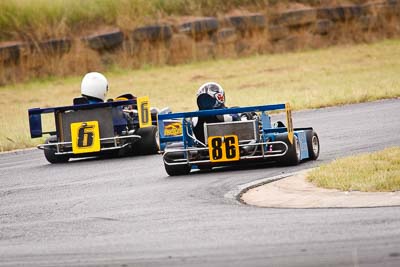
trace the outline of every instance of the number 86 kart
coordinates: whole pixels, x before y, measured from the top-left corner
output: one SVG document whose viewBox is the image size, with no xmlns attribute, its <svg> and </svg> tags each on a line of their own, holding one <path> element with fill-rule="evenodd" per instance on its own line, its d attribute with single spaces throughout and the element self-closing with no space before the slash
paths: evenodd
<svg viewBox="0 0 400 267">
<path fill-rule="evenodd" d="M 158 123 L 160 138 L 160 146 L 163 153 L 163 159 L 166 172 L 171 176 L 188 174 L 193 169 L 210 169 L 214 167 L 245 162 L 253 162 L 274 161 L 286 165 L 296 165 L 305 160 L 315 160 L 319 157 L 320 146 L 317 133 L 311 128 L 293 128 L 290 104 L 276 104 L 271 105 L 205 110 L 193 112 L 162 114 L 158 115 Z M 204 119 L 204 142 L 200 141 L 194 134 L 194 118 L 209 118 L 228 114 L 239 114 L 244 119 L 237 121 L 209 123 Z M 269 111 L 286 110 L 286 127 L 282 122 L 272 123 Z"/>
</svg>

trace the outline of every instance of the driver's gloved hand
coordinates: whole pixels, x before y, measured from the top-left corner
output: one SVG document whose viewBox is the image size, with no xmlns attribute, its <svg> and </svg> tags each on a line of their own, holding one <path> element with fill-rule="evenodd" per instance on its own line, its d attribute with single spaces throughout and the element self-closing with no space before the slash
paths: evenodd
<svg viewBox="0 0 400 267">
<path fill-rule="evenodd" d="M 240 116 L 241 120 L 252 120 L 256 114 L 253 112 L 243 112 L 245 113 L 241 113 Z"/>
<path fill-rule="evenodd" d="M 286 127 L 284 123 L 282 121 L 278 121 L 276 122 L 275 122 L 273 126 L 275 127 L 273 128 L 277 128 Z"/>
</svg>

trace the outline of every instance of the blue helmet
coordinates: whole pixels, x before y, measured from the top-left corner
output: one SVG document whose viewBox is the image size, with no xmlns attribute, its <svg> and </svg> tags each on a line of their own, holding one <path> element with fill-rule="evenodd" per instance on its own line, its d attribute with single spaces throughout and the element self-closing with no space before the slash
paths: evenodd
<svg viewBox="0 0 400 267">
<path fill-rule="evenodd" d="M 199 110 L 216 109 L 225 107 L 225 94 L 223 88 L 217 83 L 213 82 L 209 82 L 204 84 L 198 89 L 197 94 L 197 103 Z"/>
</svg>

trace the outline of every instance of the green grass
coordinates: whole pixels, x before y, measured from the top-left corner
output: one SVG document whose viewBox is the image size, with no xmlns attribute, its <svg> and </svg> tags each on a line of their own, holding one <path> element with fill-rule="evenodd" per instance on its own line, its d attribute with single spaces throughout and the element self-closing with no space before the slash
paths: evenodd
<svg viewBox="0 0 400 267">
<path fill-rule="evenodd" d="M 339 159 L 331 163 L 324 165 L 319 168 L 312 171 L 308 176 L 309 181 L 320 187 L 331 189 L 338 189 L 344 191 L 362 191 L 369 192 L 392 191 L 396 191 L 400 190 L 400 147 L 393 147 L 382 151 L 369 154 L 365 154 Z"/>
<path fill-rule="evenodd" d="M 289 101 L 296 110 L 370 101 L 387 98 L 400 97 L 400 40 L 392 40 L 366 45 L 342 46 L 322 50 L 283 54 L 255 56 L 238 59 L 199 62 L 185 65 L 148 68 L 136 70 L 122 70 L 106 73 L 110 86 L 109 98 L 128 92 L 138 95 L 149 95 L 152 106 L 162 107 L 169 106 L 174 112 L 196 110 L 195 95 L 198 87 L 206 81 L 217 81 L 225 88 L 228 106 L 243 106 L 285 102 Z M 27 113 L 28 108 L 70 105 L 73 97 L 80 95 L 80 81 L 84 73 L 80 77 L 56 78 L 0 87 L 0 151 L 33 146 L 41 140 L 30 140 Z"/>
</svg>

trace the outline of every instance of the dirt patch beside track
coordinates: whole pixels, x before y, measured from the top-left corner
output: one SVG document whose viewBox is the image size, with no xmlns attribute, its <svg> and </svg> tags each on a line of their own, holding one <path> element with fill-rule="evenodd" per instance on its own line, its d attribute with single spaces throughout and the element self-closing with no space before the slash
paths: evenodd
<svg viewBox="0 0 400 267">
<path fill-rule="evenodd" d="M 337 190 L 318 188 L 306 180 L 307 171 L 302 171 L 293 176 L 288 177 L 280 180 L 252 188 L 247 191 L 241 196 L 241 200 L 247 204 L 261 207 L 280 208 L 345 208 L 368 207 L 397 206 L 400 205 L 400 192 L 388 192 L 370 193 L 355 191 L 346 192 Z"/>
</svg>

